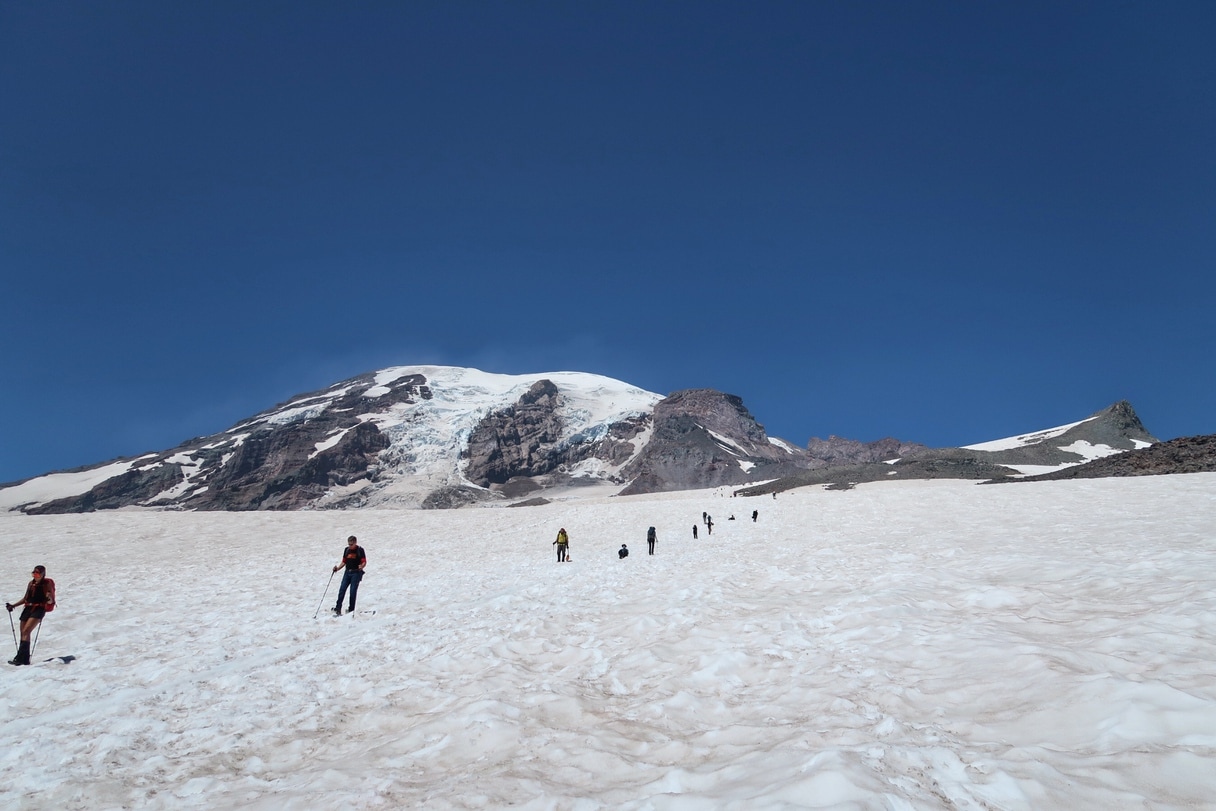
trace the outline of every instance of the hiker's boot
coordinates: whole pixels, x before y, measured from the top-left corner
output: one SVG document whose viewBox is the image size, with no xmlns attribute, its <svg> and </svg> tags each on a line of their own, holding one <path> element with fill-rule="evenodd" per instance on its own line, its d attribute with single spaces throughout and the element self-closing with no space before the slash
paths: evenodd
<svg viewBox="0 0 1216 811">
<path fill-rule="evenodd" d="M 340 616 L 342 613 L 341 606 L 339 605 L 334 607 L 333 612 L 335 615 Z"/>
<path fill-rule="evenodd" d="M 30 643 L 28 640 L 21 642 L 17 653 L 13 659 L 8 661 L 10 665 L 30 665 Z"/>
</svg>

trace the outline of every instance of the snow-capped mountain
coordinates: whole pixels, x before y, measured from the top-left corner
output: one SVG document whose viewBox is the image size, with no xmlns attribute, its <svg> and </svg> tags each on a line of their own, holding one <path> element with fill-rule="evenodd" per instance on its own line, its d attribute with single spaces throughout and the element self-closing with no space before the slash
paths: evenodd
<svg viewBox="0 0 1216 811">
<path fill-rule="evenodd" d="M 736 397 L 706 390 L 680 392 L 668 398 L 601 375 L 569 372 L 509 376 L 454 367 L 402 366 L 362 375 L 317 392 L 300 395 L 212 436 L 191 440 L 172 450 L 147 454 L 77 471 L 43 476 L 0 490 L 0 507 L 34 513 L 87 511 L 131 506 L 215 510 L 381 507 L 454 507 L 485 500 L 508 501 L 552 497 L 594 484 L 617 491 L 644 492 L 752 482 L 763 469 L 769 479 L 809 464 L 806 452 L 787 442 L 769 439 Z"/>
<path fill-rule="evenodd" d="M 68 472 L 53 473 L 0 488 L 0 510 L 55 513 L 138 507 L 196 510 L 280 510 L 328 508 L 449 508 L 480 502 L 530 504 L 587 494 L 624 495 L 719 486 L 743 487 L 769 481 L 779 488 L 809 483 L 869 481 L 892 476 L 990 478 L 1038 472 L 1155 442 L 1124 402 L 1075 424 L 967 448 L 935 449 L 891 439 L 870 443 L 812 439 L 806 449 L 767 434 L 736 396 L 708 389 L 682 390 L 665 397 L 607 377 L 574 371 L 510 376 L 454 367 L 401 366 L 365 374 L 289 400 L 215 435 L 190 440 L 177 447 Z"/>
</svg>

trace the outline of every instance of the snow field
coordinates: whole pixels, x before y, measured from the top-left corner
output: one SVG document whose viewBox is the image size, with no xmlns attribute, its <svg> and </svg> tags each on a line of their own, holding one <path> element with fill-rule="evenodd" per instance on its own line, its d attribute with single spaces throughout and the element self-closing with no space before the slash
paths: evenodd
<svg viewBox="0 0 1216 811">
<path fill-rule="evenodd" d="M 33 563 L 45 563 L 61 592 L 59 609 L 47 618 L 34 659 L 74 653 L 77 662 L 6 669 L 0 712 L 0 806 L 27 809 L 171 808 L 886 809 L 1202 809 L 1216 794 L 1216 474 L 983 486 L 955 481 L 889 482 L 833 493 L 811 488 L 771 498 L 732 499 L 721 491 L 563 502 L 538 508 L 233 514 L 131 512 L 0 519 L 6 600 L 18 599 Z M 340 574 L 319 601 L 348 534 L 356 534 L 370 557 L 358 605 L 377 614 L 332 617 Z M 551 543 L 561 525 L 570 531 L 572 563 L 558 565 Z M 714 534 L 690 538 L 703 510 L 714 515 Z M 646 555 L 646 527 L 660 533 L 655 557 Z"/>
</svg>

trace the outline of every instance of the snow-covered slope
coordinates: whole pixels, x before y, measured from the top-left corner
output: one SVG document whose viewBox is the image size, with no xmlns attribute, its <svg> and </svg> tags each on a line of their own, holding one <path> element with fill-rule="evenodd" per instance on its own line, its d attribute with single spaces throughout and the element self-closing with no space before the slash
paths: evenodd
<svg viewBox="0 0 1216 811">
<path fill-rule="evenodd" d="M 0 697 L 0 809 L 286 810 L 457 809 L 944 811 L 1210 810 L 1216 791 L 1216 499 L 1216 473 L 986 487 L 956 480 L 884 482 L 837 493 L 811 487 L 773 497 L 731 498 L 729 488 L 553 503 L 526 509 L 210 513 L 114 512 L 85 515 L 0 515 L 0 548 L 21 551 L 3 582 L 9 600 L 19 595 L 32 564 L 44 564 L 59 587 L 59 607 L 43 625 L 32 667 L 7 667 Z M 349 534 L 355 534 L 370 556 L 357 607 L 377 614 L 331 617 L 337 582 L 326 584 Z M 560 526 L 570 531 L 572 563 L 556 564 L 551 544 Z M 646 555 L 646 528 L 659 529 L 655 556 Z M 700 521 L 704 511 L 716 519 L 712 536 Z"/>
</svg>

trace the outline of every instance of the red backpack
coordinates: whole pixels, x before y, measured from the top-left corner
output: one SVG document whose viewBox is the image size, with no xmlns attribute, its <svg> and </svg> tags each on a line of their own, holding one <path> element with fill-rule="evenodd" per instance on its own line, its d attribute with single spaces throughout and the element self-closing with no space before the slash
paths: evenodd
<svg viewBox="0 0 1216 811">
<path fill-rule="evenodd" d="M 53 579 L 44 577 L 43 582 L 47 585 L 49 593 L 52 595 L 52 600 L 45 604 L 45 612 L 48 613 L 53 612 L 55 606 L 54 595 L 56 594 L 55 585 Z"/>
</svg>

